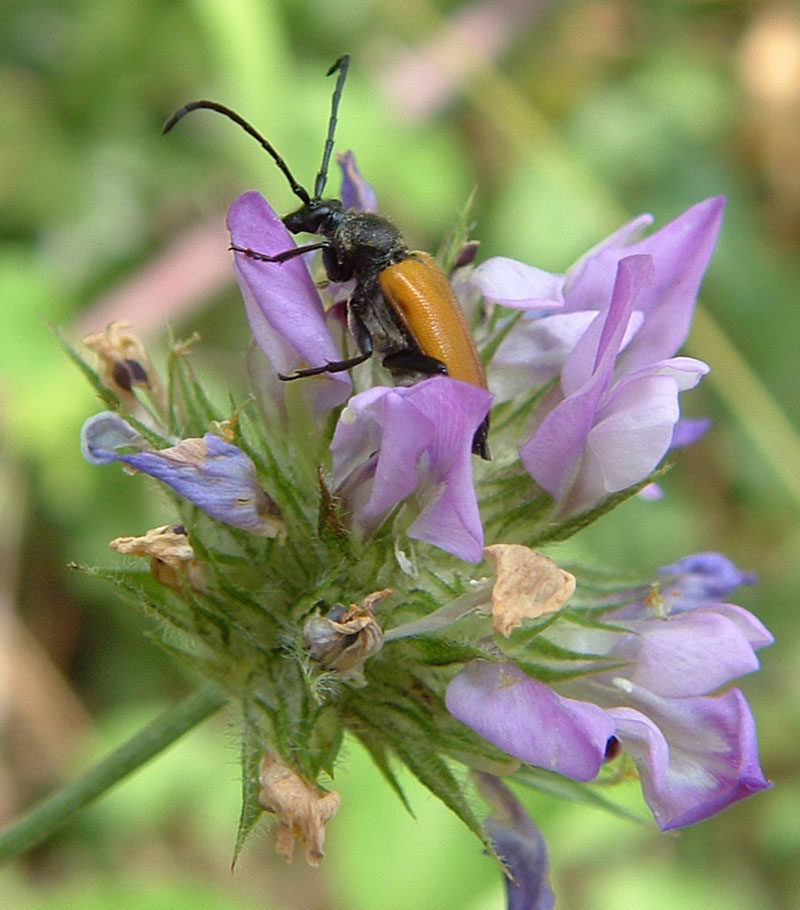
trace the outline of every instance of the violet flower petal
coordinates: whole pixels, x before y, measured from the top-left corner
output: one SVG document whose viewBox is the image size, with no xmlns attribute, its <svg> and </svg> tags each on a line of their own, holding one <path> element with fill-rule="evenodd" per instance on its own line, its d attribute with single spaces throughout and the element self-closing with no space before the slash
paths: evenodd
<svg viewBox="0 0 800 910">
<path fill-rule="evenodd" d="M 670 444 L 670 449 L 684 448 L 697 442 L 707 433 L 711 425 L 711 420 L 707 418 L 683 418 L 677 421 L 673 430 L 673 435 Z"/>
<path fill-rule="evenodd" d="M 487 301 L 501 304 L 510 308 L 543 310 L 562 308 L 564 303 L 562 291 L 565 276 L 551 273 L 506 257 L 495 257 L 482 262 L 474 271 L 469 280 L 472 285 L 478 289 Z"/>
<path fill-rule="evenodd" d="M 603 763 L 607 741 L 614 732 L 614 723 L 611 717 L 597 705 L 560 696 L 544 684 L 529 677 L 514 664 L 476 660 L 469 663 L 449 684 L 446 695 L 446 705 L 450 713 L 486 739 L 513 756 L 530 763 L 580 781 L 595 779 Z"/>
<path fill-rule="evenodd" d="M 745 610 L 729 612 L 722 607 L 681 613 L 664 620 L 654 619 L 637 621 L 627 624 L 633 634 L 620 637 L 607 656 L 630 661 L 630 672 L 615 671 L 616 675 L 625 675 L 634 683 L 660 696 L 674 698 L 683 698 L 708 694 L 742 675 L 755 671 L 759 667 L 751 637 L 762 647 L 770 642 L 763 640 L 761 633 L 767 631 Z"/>
<path fill-rule="evenodd" d="M 659 574 L 674 577 L 664 582 L 662 594 L 667 609 L 672 613 L 681 610 L 693 609 L 702 603 L 724 601 L 733 590 L 743 584 L 751 585 L 757 583 L 757 577 L 754 573 L 744 572 L 736 567 L 733 562 L 722 554 L 714 552 L 705 552 L 691 555 L 671 565 L 665 566 L 659 569 Z"/>
<path fill-rule="evenodd" d="M 595 308 L 597 299 L 606 299 L 615 279 L 617 263 L 621 258 L 634 254 L 651 254 L 654 261 L 654 281 L 642 296 L 639 305 L 647 314 L 644 327 L 625 354 L 625 371 L 633 370 L 652 362 L 672 357 L 687 338 L 700 284 L 717 240 L 725 203 L 724 197 L 713 197 L 693 206 L 655 233 L 622 248 L 606 246 L 584 258 L 576 269 L 568 274 L 564 308 L 571 311 Z"/>
<path fill-rule="evenodd" d="M 507 910 L 552 910 L 556 901 L 548 880 L 549 859 L 546 843 L 540 831 L 530 818 L 522 804 L 505 784 L 496 777 L 482 772 L 476 772 L 479 789 L 492 807 L 492 812 L 484 825 L 498 856 L 502 859 L 506 872 L 504 878 L 507 891 Z"/>
<path fill-rule="evenodd" d="M 713 815 L 735 802 L 770 786 L 764 777 L 759 764 L 755 725 L 747 701 L 738 689 L 731 690 L 720 696 L 678 699 L 663 699 L 631 685 L 627 687 L 646 713 L 627 707 L 611 708 L 607 713 L 616 720 L 616 734 L 638 765 L 645 799 L 661 829 L 667 830 L 695 823 Z"/>
<path fill-rule="evenodd" d="M 575 478 L 602 397 L 611 382 L 615 359 L 624 337 L 627 324 L 634 302 L 651 275 L 651 264 L 648 257 L 638 256 L 621 260 L 609 309 L 603 320 L 597 319 L 579 342 L 565 369 L 565 374 L 574 358 L 591 364 L 591 373 L 581 388 L 558 404 L 545 417 L 532 436 L 520 449 L 521 460 L 538 484 L 557 500 L 561 499 Z"/>
<path fill-rule="evenodd" d="M 215 519 L 262 536 L 275 536 L 280 528 L 277 509 L 257 481 L 254 464 L 242 450 L 210 433 L 201 438 L 184 439 L 175 446 L 160 450 L 141 451 L 129 454 L 117 452 L 116 448 L 145 444 L 137 432 L 121 418 L 108 411 L 95 416 L 85 423 L 82 432 L 82 449 L 89 462 L 96 464 L 107 464 L 117 461 L 161 481 Z"/>
<path fill-rule="evenodd" d="M 488 376 L 491 390 L 496 397 L 496 402 L 508 401 L 548 382 L 557 377 L 569 355 L 597 315 L 597 311 L 584 311 L 576 313 L 557 313 L 539 318 L 525 313 L 499 346 L 493 358 Z"/>
<path fill-rule="evenodd" d="M 341 201 L 344 209 L 357 211 L 374 213 L 378 211 L 376 192 L 370 183 L 365 180 L 358 167 L 354 153 L 350 150 L 337 156 L 337 160 L 342 172 Z"/>
<path fill-rule="evenodd" d="M 277 372 L 287 375 L 299 368 L 341 360 L 341 353 L 329 330 L 320 297 L 303 258 L 298 256 L 281 263 L 259 262 L 237 252 L 234 257 L 234 270 L 244 299 L 247 314 L 255 340 L 265 353 Z M 276 254 L 295 247 L 295 242 L 279 217 L 259 193 L 249 192 L 238 198 L 229 209 L 227 222 L 233 245 L 268 254 Z M 318 416 L 345 401 L 352 388 L 347 373 L 332 373 L 307 380 L 305 387 L 313 391 L 314 409 Z"/>
<path fill-rule="evenodd" d="M 376 387 L 353 397 L 340 417 L 331 446 L 333 457 L 333 485 L 355 514 L 356 521 L 368 532 L 375 530 L 396 505 L 416 492 L 416 501 L 422 503 L 420 513 L 408 530 L 409 536 L 429 542 L 467 561 L 478 562 L 482 559 L 483 535 L 472 476 L 471 447 L 474 433 L 487 414 L 492 398 L 486 390 L 446 377 L 436 377 L 409 387 Z"/>
</svg>

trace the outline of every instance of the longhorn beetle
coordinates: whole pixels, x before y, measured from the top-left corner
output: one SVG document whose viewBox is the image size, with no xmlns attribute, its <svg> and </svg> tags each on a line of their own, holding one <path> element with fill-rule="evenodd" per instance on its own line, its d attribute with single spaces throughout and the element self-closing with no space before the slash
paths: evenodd
<svg viewBox="0 0 800 910">
<path fill-rule="evenodd" d="M 231 249 L 259 261 L 279 264 L 309 251 L 320 250 L 328 278 L 336 283 L 355 279 L 355 287 L 347 303 L 348 323 L 360 353 L 351 358 L 302 369 L 280 379 L 289 380 L 326 373 L 345 371 L 368 359 L 376 350 L 383 355 L 382 363 L 399 383 L 407 383 L 439 373 L 487 389 L 486 378 L 468 324 L 447 278 L 430 254 L 409 250 L 399 231 L 385 216 L 343 209 L 341 200 L 323 197 L 337 122 L 337 115 L 349 65 L 349 55 L 342 56 L 328 69 L 327 76 L 338 72 L 320 170 L 315 179 L 313 196 L 296 181 L 285 161 L 260 133 L 233 110 L 214 101 L 200 100 L 189 103 L 175 112 L 162 129 L 166 134 L 188 113 L 203 108 L 223 114 L 251 135 L 272 158 L 303 205 L 281 219 L 291 234 L 304 232 L 320 235 L 323 239 L 272 255 L 233 245 Z M 474 454 L 490 459 L 487 439 L 489 420 L 488 415 L 476 432 L 471 446 Z"/>
</svg>

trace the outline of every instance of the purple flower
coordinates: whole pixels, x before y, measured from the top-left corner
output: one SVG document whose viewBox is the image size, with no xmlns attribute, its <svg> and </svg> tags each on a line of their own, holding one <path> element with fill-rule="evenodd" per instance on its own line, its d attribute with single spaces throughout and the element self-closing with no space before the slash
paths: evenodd
<svg viewBox="0 0 800 910">
<path fill-rule="evenodd" d="M 356 163 L 355 155 L 351 150 L 337 156 L 337 160 L 342 172 L 341 200 L 344 209 L 365 212 L 378 212 L 377 196 L 373 186 L 364 179 Z"/>
<path fill-rule="evenodd" d="M 108 464 L 116 461 L 162 481 L 180 495 L 220 521 L 262 536 L 276 536 L 282 527 L 277 508 L 257 482 L 254 465 L 242 450 L 213 434 L 183 440 L 175 446 L 160 450 L 142 450 L 132 453 L 120 453 L 117 449 L 134 447 L 142 449 L 146 444 L 135 430 L 114 412 L 103 412 L 87 420 L 82 428 L 81 443 L 84 456 L 92 464 Z"/>
<path fill-rule="evenodd" d="M 760 769 L 755 726 L 748 704 L 737 688 L 715 697 L 661 698 L 631 684 L 628 695 L 645 710 L 623 707 L 609 709 L 608 714 L 616 720 L 616 733 L 624 748 L 638 765 L 645 799 L 661 829 L 668 830 L 695 823 L 713 815 L 739 800 L 771 786 Z"/>
<path fill-rule="evenodd" d="M 665 618 L 644 601 L 606 614 L 607 627 L 556 623 L 547 630 L 548 641 L 570 650 L 604 657 L 612 666 L 562 682 L 554 688 L 532 678 L 510 662 L 472 661 L 451 681 L 445 701 L 451 713 L 494 744 L 522 760 L 585 782 L 596 776 L 604 759 L 606 744 L 613 735 L 638 764 L 645 798 L 663 830 L 696 822 L 769 785 L 759 767 L 755 727 L 747 702 L 737 689 L 714 695 L 734 679 L 759 668 L 755 651 L 773 642 L 770 633 L 751 613 L 735 605 L 707 602 L 694 582 L 677 613 Z M 708 568 L 708 590 L 728 590 L 736 574 L 719 554 L 702 554 L 675 565 Z"/>
<path fill-rule="evenodd" d="M 615 732 L 615 721 L 597 705 L 560 696 L 552 688 L 528 676 L 513 663 L 473 660 L 453 679 L 446 692 L 446 705 L 450 713 L 489 741 L 521 760 L 580 781 L 595 779 L 603 763 L 607 741 Z"/>
<path fill-rule="evenodd" d="M 507 910 L 552 910 L 555 901 L 548 879 L 549 862 L 546 844 L 540 831 L 527 814 L 524 807 L 508 788 L 495 776 L 481 772 L 475 774 L 479 790 L 492 807 L 492 812 L 486 821 L 485 826 L 497 854 L 502 859 L 506 874 L 505 881 L 507 892 Z"/>
<path fill-rule="evenodd" d="M 757 583 L 757 577 L 754 573 L 741 571 L 724 555 L 714 552 L 706 552 L 689 556 L 673 564 L 659 569 L 659 574 L 670 577 L 669 582 L 664 584 L 662 594 L 667 608 L 672 613 L 682 610 L 691 609 L 704 603 L 723 600 L 737 587 L 743 584 L 752 585 Z"/>
<path fill-rule="evenodd" d="M 333 483 L 360 527 L 368 533 L 374 531 L 398 503 L 415 493 L 419 511 L 407 531 L 410 537 L 427 541 L 467 561 L 480 562 L 482 555 L 483 533 L 473 484 L 471 447 L 474 434 L 488 412 L 492 395 L 480 388 L 442 375 L 405 388 L 375 387 L 353 397 L 340 417 L 331 447 L 333 458 Z"/>
<path fill-rule="evenodd" d="M 613 493 L 633 485 L 650 475 L 669 448 L 679 416 L 678 393 L 694 386 L 709 368 L 702 362 L 684 357 L 662 360 L 628 371 L 620 369 L 627 334 L 634 310 L 648 285 L 653 281 L 653 257 L 638 254 L 619 260 L 609 309 L 597 315 L 568 358 L 561 373 L 560 399 L 543 418 L 528 441 L 519 449 L 522 462 L 540 486 L 553 496 L 561 513 L 578 513 L 597 505 Z"/>
<path fill-rule="evenodd" d="M 702 435 L 700 425 L 678 425 L 678 392 L 692 387 L 709 368 L 698 361 L 674 356 L 688 333 L 700 283 L 714 247 L 721 222 L 724 200 L 719 196 L 697 204 L 650 237 L 639 237 L 653 219 L 646 215 L 633 220 L 580 259 L 565 275 L 554 275 L 509 259 L 493 258 L 476 268 L 470 280 L 488 301 L 527 311 L 500 345 L 489 369 L 489 384 L 499 403 L 560 377 L 560 388 L 548 396 L 540 407 L 534 432 L 521 449 L 522 461 L 539 484 L 557 500 L 562 514 L 588 510 L 611 494 L 646 479 L 670 447 L 687 444 Z"/>
<path fill-rule="evenodd" d="M 722 219 L 724 197 L 715 197 L 693 206 L 668 225 L 646 238 L 640 239 L 643 230 L 653 222 L 652 216 L 640 215 L 584 255 L 565 275 L 553 274 L 501 257 L 487 260 L 475 269 L 470 280 L 488 301 L 529 310 L 501 344 L 492 362 L 492 390 L 504 401 L 503 390 L 521 391 L 555 378 L 580 337 L 597 314 L 608 308 L 620 259 L 641 253 L 654 257 L 654 279 L 639 299 L 637 321 L 632 321 L 627 342 L 636 334 L 627 371 L 657 360 L 672 357 L 686 339 L 700 283 L 714 247 Z M 528 383 L 521 384 L 527 371 Z"/>
<path fill-rule="evenodd" d="M 341 352 L 330 331 L 321 299 L 303 257 L 299 256 L 280 263 L 258 261 L 238 252 L 234 256 L 234 268 L 244 300 L 254 338 L 278 373 L 288 375 L 299 368 L 318 365 L 342 359 Z M 297 246 L 279 217 L 259 193 L 250 191 L 237 199 L 229 210 L 227 222 L 233 245 L 269 254 L 276 254 Z M 312 395 L 315 413 L 319 416 L 346 400 L 352 388 L 348 373 L 334 373 L 306 379 L 302 387 Z"/>
</svg>

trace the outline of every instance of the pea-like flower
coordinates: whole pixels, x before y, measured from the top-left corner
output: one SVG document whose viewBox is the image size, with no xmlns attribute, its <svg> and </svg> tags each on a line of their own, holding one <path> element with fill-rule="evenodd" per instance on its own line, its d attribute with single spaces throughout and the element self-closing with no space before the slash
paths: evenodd
<svg viewBox="0 0 800 910">
<path fill-rule="evenodd" d="M 352 397 L 338 423 L 331 446 L 333 458 L 333 484 L 363 530 L 372 533 L 398 504 L 414 495 L 415 503 L 410 506 L 416 514 L 406 532 L 410 537 L 427 541 L 467 561 L 478 562 L 482 559 L 483 534 L 472 473 L 471 440 L 487 413 L 492 399 L 489 391 L 442 375 L 405 388 L 376 387 Z"/>
<path fill-rule="evenodd" d="M 160 480 L 180 495 L 220 521 L 262 536 L 273 537 L 280 533 L 282 526 L 277 507 L 259 484 L 252 461 L 240 448 L 209 432 L 201 438 L 184 439 L 174 446 L 159 450 L 150 449 L 134 428 L 114 412 L 102 412 L 86 421 L 81 432 L 81 445 L 84 456 L 90 463 L 101 465 L 116 462 Z M 134 452 L 119 452 L 130 447 L 139 448 Z"/>
<path fill-rule="evenodd" d="M 704 599 L 697 582 L 698 557 L 688 557 L 685 572 L 672 574 L 670 596 L 682 604 L 677 613 L 663 616 L 664 603 L 654 604 L 652 596 L 604 614 L 605 628 L 561 622 L 548 630 L 547 636 L 554 645 L 603 659 L 597 670 L 553 686 L 531 677 L 510 661 L 475 660 L 466 666 L 452 681 L 447 692 L 447 708 L 468 726 L 513 756 L 580 781 L 593 780 L 605 760 L 607 744 L 615 737 L 638 765 L 645 798 L 662 830 L 698 822 L 740 799 L 769 786 L 759 766 L 755 727 L 749 706 L 738 688 L 715 694 L 734 679 L 759 668 L 755 651 L 773 642 L 771 634 L 751 613 L 737 606 Z M 720 557 L 709 560 L 715 581 L 708 589 L 727 593 L 735 575 Z"/>
<path fill-rule="evenodd" d="M 679 393 L 694 386 L 708 370 L 707 365 L 692 358 L 674 356 L 688 333 L 699 287 L 719 231 L 724 201 L 720 196 L 697 205 L 648 238 L 636 239 L 651 219 L 646 215 L 634 220 L 582 258 L 564 275 L 552 275 L 507 259 L 489 260 L 475 270 L 472 281 L 486 299 L 528 311 L 500 346 L 490 369 L 490 386 L 500 401 L 559 377 L 558 387 L 542 402 L 535 416 L 533 432 L 520 448 L 521 461 L 540 486 L 553 496 L 562 515 L 587 511 L 612 494 L 646 479 L 673 445 L 686 444 L 703 433 L 703 424 L 680 425 Z"/>
</svg>

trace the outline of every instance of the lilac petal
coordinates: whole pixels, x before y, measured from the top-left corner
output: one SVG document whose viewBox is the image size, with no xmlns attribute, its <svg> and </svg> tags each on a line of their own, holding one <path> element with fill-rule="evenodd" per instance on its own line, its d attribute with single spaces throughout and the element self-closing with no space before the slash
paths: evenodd
<svg viewBox="0 0 800 910">
<path fill-rule="evenodd" d="M 357 522 L 369 533 L 379 526 L 395 506 L 415 492 L 415 501 L 422 504 L 420 513 L 408 530 L 409 535 L 440 547 L 467 561 L 478 562 L 482 559 L 483 535 L 472 476 L 471 449 L 473 435 L 487 414 L 492 396 L 483 389 L 445 377 L 435 377 L 407 388 L 374 388 L 353 397 L 339 420 L 331 447 L 333 458 L 333 484 L 354 511 Z M 355 475 L 363 485 L 360 490 L 351 480 Z"/>
<path fill-rule="evenodd" d="M 540 831 L 530 818 L 521 803 L 506 785 L 496 777 L 479 771 L 476 776 L 481 792 L 492 807 L 492 812 L 485 824 L 486 830 L 498 855 L 502 860 L 506 871 L 505 880 L 507 891 L 507 910 L 551 910 L 554 906 L 554 896 L 548 880 L 549 859 L 546 844 Z"/>
<path fill-rule="evenodd" d="M 648 714 L 626 707 L 608 709 L 617 722 L 616 734 L 639 767 L 644 796 L 661 830 L 667 830 L 695 823 L 713 815 L 735 802 L 770 786 L 760 769 L 755 726 L 748 704 L 739 689 L 731 690 L 720 696 L 678 699 L 663 699 L 631 686 L 632 694 Z"/>
<path fill-rule="evenodd" d="M 446 694 L 446 705 L 451 714 L 489 741 L 510 754 L 534 765 L 560 773 L 575 780 L 588 781 L 595 778 L 603 764 L 607 740 L 614 732 L 614 722 L 606 712 L 594 704 L 561 697 L 546 685 L 529 677 L 513 664 L 476 660 L 471 662 L 451 681 Z"/>
<path fill-rule="evenodd" d="M 665 600 L 665 605 L 670 612 L 692 609 L 703 603 L 719 601 L 724 601 L 733 590 L 743 584 L 757 584 L 756 574 L 740 571 L 725 555 L 714 552 L 705 552 L 689 556 L 673 564 L 660 568 L 659 574 L 674 577 L 664 584 L 662 594 Z"/>
<path fill-rule="evenodd" d="M 537 483 L 557 500 L 561 499 L 575 478 L 600 401 L 611 381 L 615 358 L 624 337 L 629 316 L 635 300 L 648 280 L 651 268 L 648 257 L 636 256 L 620 261 L 611 304 L 604 320 L 597 319 L 578 343 L 565 368 L 566 374 L 572 361 L 582 359 L 590 365 L 591 374 L 581 388 L 558 404 L 543 420 L 532 436 L 520 449 L 521 461 Z"/>
<path fill-rule="evenodd" d="M 653 224 L 655 218 L 650 214 L 642 214 L 634 218 L 593 247 L 571 266 L 565 277 L 564 291 L 565 297 L 570 298 L 573 285 L 579 282 L 586 266 L 606 251 L 623 251 L 627 253 L 626 247 L 640 239 L 645 230 Z M 569 310 L 574 308 L 568 305 Z"/>
<path fill-rule="evenodd" d="M 219 521 L 265 536 L 275 536 L 277 529 L 275 522 L 276 510 L 268 496 L 257 482 L 254 465 L 248 456 L 239 448 L 212 434 L 207 434 L 201 439 L 187 439 L 172 448 L 119 456 L 120 461 L 165 483 L 179 494 Z"/>
<path fill-rule="evenodd" d="M 101 465 L 109 464 L 118 460 L 117 448 L 131 446 L 138 448 L 144 447 L 147 443 L 134 428 L 115 412 L 107 411 L 96 414 L 86 420 L 81 431 L 81 450 L 84 457 L 90 464 Z"/>
<path fill-rule="evenodd" d="M 266 354 L 276 371 L 286 375 L 304 366 L 316 366 L 341 359 L 341 353 L 329 330 L 321 300 L 303 258 L 298 256 L 281 263 L 261 262 L 236 252 L 234 266 L 255 340 Z M 294 248 L 296 244 L 279 217 L 259 193 L 249 192 L 238 198 L 229 209 L 227 222 L 233 245 L 268 254 L 275 254 Z M 352 383 L 345 372 L 321 375 L 307 382 L 306 387 L 313 390 L 315 411 L 319 415 L 343 402 L 349 395 Z"/>
<path fill-rule="evenodd" d="M 550 381 L 559 375 L 570 353 L 597 315 L 597 311 L 585 311 L 576 313 L 559 313 L 535 319 L 532 314 L 525 314 L 513 328 L 499 346 L 492 360 L 489 376 L 490 387 L 497 403 L 510 400 Z"/>
<path fill-rule="evenodd" d="M 378 212 L 376 191 L 363 177 L 357 165 L 354 153 L 349 150 L 347 152 L 337 155 L 337 160 L 342 172 L 341 201 L 345 210 L 353 210 L 361 212 Z"/>
<path fill-rule="evenodd" d="M 653 361 L 672 357 L 687 337 L 700 284 L 717 240 L 725 202 L 724 197 L 715 197 L 695 205 L 655 233 L 623 248 L 605 246 L 598 252 L 582 259 L 577 275 L 571 269 L 567 281 L 566 309 L 570 311 L 589 309 L 596 306 L 596 301 L 607 296 L 613 284 L 617 261 L 624 256 L 639 253 L 652 254 L 655 265 L 655 279 L 644 295 L 640 305 L 647 314 L 646 325 L 626 353 L 626 370 L 634 370 Z"/>
<path fill-rule="evenodd" d="M 549 273 L 537 268 L 506 257 L 495 257 L 487 260 L 477 267 L 471 275 L 470 283 L 479 290 L 487 301 L 518 309 L 554 309 L 563 307 L 562 290 L 564 279 L 563 275 Z"/>
<path fill-rule="evenodd" d="M 622 258 L 619 262 L 608 309 L 597 317 L 577 343 L 562 372 L 561 385 L 564 395 L 568 396 L 578 391 L 601 374 L 605 383 L 610 383 L 616 360 L 623 347 L 630 339 L 631 322 L 634 316 L 634 309 L 653 276 L 653 263 L 651 257 L 641 255 Z"/>
<path fill-rule="evenodd" d="M 178 445 L 157 451 L 149 450 L 127 454 L 118 452 L 117 448 L 142 447 L 147 444 L 129 424 L 113 412 L 104 412 L 87 421 L 82 429 L 82 447 L 86 459 L 95 464 L 107 464 L 117 461 L 162 481 L 182 496 L 218 520 L 263 536 L 275 536 L 280 530 L 277 508 L 258 483 L 253 463 L 242 450 L 213 434 L 181 441 Z"/>
<path fill-rule="evenodd" d="M 686 418 L 682 418 L 675 425 L 671 442 L 670 443 L 670 449 L 682 448 L 687 447 L 697 442 L 707 433 L 711 425 L 711 420 L 707 418 L 698 418 L 694 419 Z"/>
<path fill-rule="evenodd" d="M 724 608 L 710 609 L 676 614 L 664 620 L 654 619 L 635 621 L 628 625 L 633 634 L 620 639 L 608 655 L 630 661 L 630 672 L 625 674 L 636 684 L 664 697 L 681 698 L 708 694 L 742 675 L 755 671 L 759 665 L 750 636 L 762 646 L 766 644 L 760 634 L 765 629 L 746 611 L 728 613 Z M 754 624 L 749 624 L 747 617 L 753 618 Z"/>
<path fill-rule="evenodd" d="M 670 369 L 664 363 L 620 380 L 606 398 L 586 439 L 580 475 L 575 481 L 576 493 L 571 504 L 576 511 L 581 511 L 597 503 L 611 493 L 630 487 L 644 479 L 655 469 L 669 449 L 679 412 L 678 394 L 688 383 L 695 383 L 707 368 L 698 360 L 687 366 L 688 358 L 676 358 L 673 362 L 681 361 L 680 369 Z"/>
<path fill-rule="evenodd" d="M 663 488 L 658 484 L 653 481 L 638 491 L 637 496 L 643 500 L 651 502 L 663 500 L 665 494 Z"/>
</svg>

